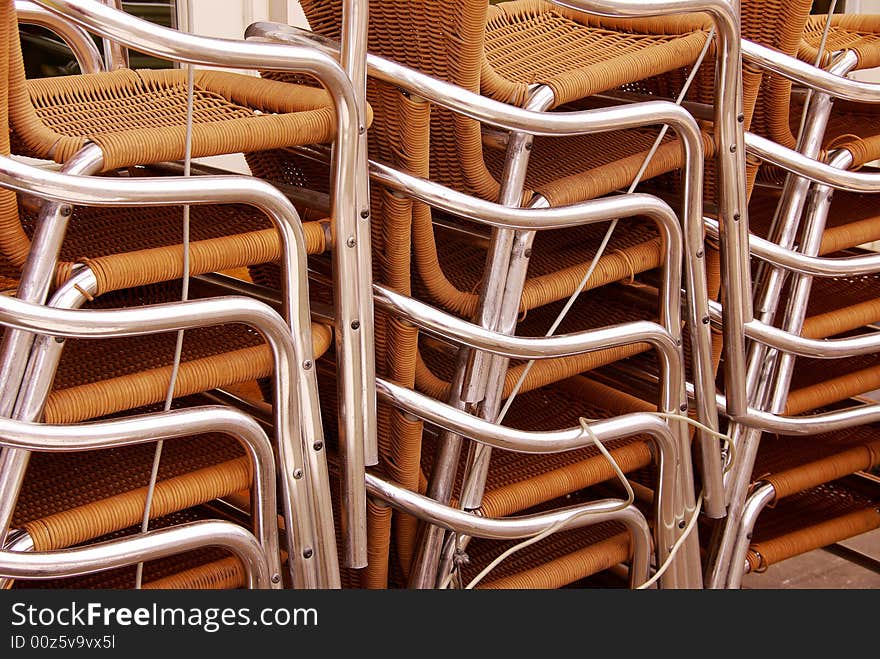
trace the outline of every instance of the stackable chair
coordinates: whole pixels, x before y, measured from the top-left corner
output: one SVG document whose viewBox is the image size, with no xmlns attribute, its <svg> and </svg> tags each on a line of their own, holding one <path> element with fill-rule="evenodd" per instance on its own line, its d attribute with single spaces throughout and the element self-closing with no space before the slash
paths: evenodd
<svg viewBox="0 0 880 659">
<path fill-rule="evenodd" d="M 4 184 L 24 194 L 20 204 L 13 192 L 3 194 L 3 286 L 20 298 L 42 303 L 56 282 L 49 306 L 136 306 L 178 299 L 183 266 L 179 209 L 167 214 L 162 208 L 216 203 L 208 213 L 193 212 L 190 274 L 280 260 L 286 332 L 264 343 L 259 333 L 227 327 L 187 332 L 175 395 L 180 397 L 269 376 L 274 372 L 274 410 L 283 508 L 292 586 L 338 585 L 338 565 L 313 364 L 333 340 L 330 328 L 310 323 L 305 254 L 324 248 L 325 227 L 318 223 L 302 226 L 293 204 L 275 188 L 249 177 L 142 178 L 138 176 L 87 177 L 83 174 L 184 157 L 186 80 L 177 71 L 145 72 L 120 71 L 29 82 L 24 81 L 13 3 L 4 1 L 6 97 L 2 105 L 15 153 L 64 161 L 65 176 L 4 160 Z M 312 50 L 189 37 L 139 21 L 95 3 L 44 3 L 115 39 L 124 31 L 126 46 L 157 50 L 193 61 L 253 65 L 254 59 L 314 74 L 331 88 L 332 94 L 248 77 L 196 73 L 198 102 L 193 137 L 193 155 L 305 141 L 335 141 L 338 160 L 332 183 L 331 238 L 339 216 L 354 225 L 356 136 L 360 119 L 347 76 L 335 62 Z M 102 346 L 71 344 L 56 376 L 61 343 L 12 328 L 4 333 L 2 414 L 19 420 L 69 423 L 161 403 L 167 396 L 175 338 L 133 339 Z M 176 447 L 163 460 L 162 485 L 169 496 L 155 510 L 159 515 L 246 490 L 251 478 L 233 446 L 232 452 L 206 452 L 193 444 L 175 458 Z M 142 452 L 129 464 L 106 473 L 131 474 L 131 481 L 110 482 L 94 496 L 116 495 L 125 510 L 115 513 L 114 526 L 122 529 L 138 521 L 133 506 L 150 477 L 150 457 Z M 36 502 L 45 497 L 38 467 L 27 469 L 28 452 L 9 448 L 3 452 L 3 529 L 12 522 L 24 478 L 33 479 Z M 357 339 L 347 342 L 336 360 L 352 368 L 345 401 L 357 410 L 366 399 L 358 370 L 364 366 Z M 257 89 L 266 98 L 255 110 L 239 104 Z M 342 257 L 343 272 L 357 277 L 357 254 Z M 361 317 L 358 300 L 347 300 L 341 316 Z M 351 436 L 362 442 L 366 423 L 353 420 Z M 77 533 L 58 533 L 49 543 L 79 541 Z M 226 88 L 227 96 L 203 88 L 217 82 Z M 227 319 L 215 316 L 215 326 L 235 321 L 232 308 Z M 82 210 L 86 206 L 116 207 L 90 214 Z M 25 517 L 42 518 L 45 510 L 33 509 Z"/>
<path fill-rule="evenodd" d="M 744 45 L 745 60 L 767 71 L 762 92 L 771 111 L 759 127 L 762 135 L 746 134 L 747 148 L 763 161 L 757 178 L 767 186 L 757 188 L 750 207 L 753 296 L 744 307 L 726 313 L 750 338 L 742 379 L 728 382 L 725 400 L 736 457 L 727 478 L 728 516 L 707 547 L 707 586 L 739 588 L 744 572 L 760 572 L 778 561 L 850 538 L 880 526 L 876 480 L 870 474 L 880 461 L 876 436 L 877 405 L 871 394 L 876 387 L 876 282 L 880 258 L 858 247 L 876 236 L 875 212 L 879 178 L 865 163 L 876 157 L 877 114 L 867 103 L 880 101 L 878 86 L 845 78 L 855 66 L 871 65 L 869 40 L 837 26 L 868 25 L 873 19 L 851 21 L 834 18 L 825 47 L 841 50 L 818 52 L 817 25 L 828 17 L 807 18 L 810 2 L 790 6 L 788 20 L 808 24 L 802 39 L 777 53 L 748 43 Z M 801 96 L 792 94 L 792 82 L 810 91 L 811 101 L 799 136 Z M 804 59 L 823 64 L 824 68 L 804 65 Z M 752 285 L 748 278 L 741 283 L 747 291 Z"/>
<path fill-rule="evenodd" d="M 575 313 L 560 330 L 583 338 L 618 335 L 615 343 L 569 353 L 508 346 L 541 345 L 543 339 L 503 338 L 511 333 L 540 336 L 586 272 L 603 234 L 596 222 L 627 217 L 621 208 L 646 198 L 639 195 L 583 203 L 632 183 L 657 132 L 642 127 L 670 123 L 679 138 L 662 145 L 646 176 L 684 169 L 685 264 L 694 359 L 701 377 L 699 417 L 711 430 L 715 407 L 707 318 L 696 305 L 707 300 L 701 225 L 703 152 L 715 153 L 712 135 L 699 130 L 693 118 L 669 102 L 596 110 L 573 109 L 567 102 L 693 63 L 708 38 L 712 23 L 706 16 L 672 17 L 672 38 L 652 36 L 652 21 L 584 17 L 546 3 L 511 3 L 487 9 L 486 3 L 454 2 L 412 7 L 370 2 L 368 98 L 375 113 L 370 135 L 374 261 L 376 265 L 377 353 L 380 398 L 404 410 L 379 406 L 383 487 L 403 486 L 397 499 L 368 480 L 372 493 L 424 520 L 455 531 L 443 542 L 442 531 L 390 512 L 385 504 L 371 504 L 370 564 L 359 583 L 375 587 L 406 584 L 425 588 L 445 583 L 453 563 L 466 583 L 500 549 L 497 543 L 463 542 L 474 515 L 450 517 L 461 508 L 493 519 L 550 508 L 615 475 L 610 463 L 596 449 L 531 459 L 515 453 L 488 451 L 483 445 L 517 449 L 494 438 L 511 432 L 507 425 L 533 433 L 576 424 L 580 416 L 624 420 L 629 413 L 657 410 L 657 391 L 649 402 L 621 394 L 580 374 L 650 347 L 626 331 L 636 314 L 614 314 L 623 294 L 607 285 L 660 267 L 653 305 L 642 318 L 658 321 L 675 345 L 682 341 L 671 228 L 653 234 L 649 224 L 624 218 L 607 255 L 600 260 Z M 533 565 L 501 564 L 508 574 L 494 584 L 562 587 L 618 562 L 627 554 L 562 534 L 522 552 Z M 724 56 L 717 59 L 725 85 L 716 86 L 727 114 L 717 123 L 724 146 L 721 161 L 728 217 L 738 216 L 744 168 L 736 141 L 738 68 L 736 15 L 723 3 L 716 7 Z M 318 44 L 333 53 L 340 30 L 338 3 L 302 3 L 315 34 L 273 24 L 255 24 L 245 34 L 254 39 Z M 670 422 L 682 448 L 672 500 L 676 531 L 654 541 L 661 557 L 684 528 L 695 506 L 687 431 L 679 419 Z M 291 153 L 281 152 L 248 156 L 252 171 L 274 182 L 291 176 Z M 688 543 L 664 586 L 699 587 L 699 556 Z M 721 494 L 719 440 L 707 432 L 704 452 L 706 493 Z M 612 450 L 628 473 L 656 463 L 640 438 Z M 542 357 L 521 388 L 522 393 L 500 425 L 497 414 L 530 360 Z M 682 393 L 661 399 L 661 410 L 680 414 L 688 408 Z M 603 65 L 601 33 L 627 53 Z M 428 333 L 477 350 L 457 351 L 424 336 Z M 665 507 L 670 492 L 656 480 L 655 506 Z M 575 40 L 541 50 L 567 27 Z M 423 431 L 421 418 L 442 429 L 437 441 Z M 459 434 L 478 441 L 463 452 Z M 567 430 L 587 445 L 586 430 Z M 620 12 L 637 14 L 633 5 L 620 2 Z M 472 223 L 498 228 L 490 237 Z M 508 42 L 511 62 L 500 76 Z M 543 71 L 533 67 L 544 57 L 551 62 Z M 598 37 L 593 50 L 580 45 L 593 37 Z M 561 229 L 543 232 L 533 245 L 534 229 Z M 657 533 L 666 524 L 651 514 Z M 578 67 L 566 78 L 565 61 Z M 406 507 L 422 491 L 429 497 Z M 490 586 L 498 572 L 481 583 Z"/>
</svg>

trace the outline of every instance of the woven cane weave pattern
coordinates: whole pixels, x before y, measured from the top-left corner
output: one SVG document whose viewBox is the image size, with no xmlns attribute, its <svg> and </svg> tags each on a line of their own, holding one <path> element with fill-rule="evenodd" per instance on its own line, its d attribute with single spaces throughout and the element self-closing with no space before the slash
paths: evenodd
<svg viewBox="0 0 880 659">
<path fill-rule="evenodd" d="M 880 527 L 880 509 L 877 501 L 838 483 L 833 483 L 784 499 L 775 507 L 764 511 L 755 530 L 749 552 L 748 561 L 753 570 L 760 569 L 789 557 L 839 541 Z M 804 520 L 809 520 L 808 525 L 804 526 Z"/>
</svg>

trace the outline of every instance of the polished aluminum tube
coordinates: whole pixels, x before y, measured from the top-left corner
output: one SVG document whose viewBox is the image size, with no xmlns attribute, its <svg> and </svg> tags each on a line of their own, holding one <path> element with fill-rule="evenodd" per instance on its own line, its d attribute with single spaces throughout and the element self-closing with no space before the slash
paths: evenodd
<svg viewBox="0 0 880 659">
<path fill-rule="evenodd" d="M 880 418 L 880 404 L 862 404 L 843 409 L 806 416 L 781 416 L 750 407 L 747 413 L 734 419 L 737 423 L 767 432 L 791 435 L 814 435 L 832 432 L 856 426 L 877 422 Z M 718 409 L 724 409 L 726 404 L 724 396 L 718 393 Z"/>
<path fill-rule="evenodd" d="M 529 260 L 522 254 L 531 246 L 531 237 L 525 236 L 526 244 L 515 250 L 514 242 L 518 237 L 514 231 L 509 229 L 496 229 L 493 233 L 482 284 L 476 322 L 485 328 L 513 333 Z M 499 205 L 509 207 L 521 207 L 533 136 L 527 133 L 517 132 L 509 135 L 498 200 Z M 506 370 L 506 361 L 476 350 L 471 356 L 471 363 L 463 384 L 463 401 L 474 403 L 482 401 L 486 394 L 486 388 L 493 368 Z M 544 111 L 555 101 L 552 88 L 540 86 L 531 93 L 525 105 L 527 110 Z M 514 260 L 519 266 L 511 266 Z M 510 307 L 515 305 L 514 311 L 510 312 Z"/>
<path fill-rule="evenodd" d="M 348 77 L 335 58 L 312 48 L 190 35 L 156 25 L 107 7 L 95 0 L 37 0 L 39 4 L 59 13 L 97 34 L 144 53 L 165 59 L 205 66 L 217 66 L 256 70 L 289 71 L 310 74 L 322 83 L 332 98 L 336 113 L 336 139 L 333 150 L 331 211 L 333 240 L 337 247 L 333 253 L 334 263 L 336 320 L 335 331 L 337 366 L 341 375 L 337 380 L 340 395 L 339 428 L 341 451 L 345 457 L 343 472 L 343 508 L 351 514 L 349 531 L 366 527 L 366 497 L 362 482 L 364 437 L 364 401 L 369 398 L 374 383 L 364 378 L 364 364 L 375 358 L 374 346 L 365 344 L 372 334 L 359 329 L 371 319 L 359 317 L 369 303 L 359 300 L 359 291 L 350 282 L 361 282 L 359 267 L 363 249 L 369 252 L 368 233 L 358 227 L 358 127 L 365 125 L 365 118 L 359 116 L 358 101 Z M 344 558 L 347 564 L 363 564 L 366 560 L 366 546 L 358 540 L 353 544 L 346 539 Z M 324 550 L 328 552 L 335 541 L 331 533 L 322 532 Z M 301 334 L 293 327 L 296 340 L 310 340 L 310 329 Z M 325 527 L 330 521 L 331 508 L 321 506 Z M 288 272 L 288 277 L 298 277 L 303 287 L 307 283 L 301 272 Z M 357 533 L 357 538 L 364 539 L 366 533 Z M 312 445 L 324 445 L 322 440 Z"/>
<path fill-rule="evenodd" d="M 838 169 L 832 166 L 809 158 L 760 136 L 747 132 L 745 136 L 746 146 L 750 153 L 785 170 L 819 183 L 828 185 L 834 188 L 853 192 L 876 193 L 880 190 L 880 176 L 875 173 L 868 173 Z"/>
<path fill-rule="evenodd" d="M 375 362 L 371 353 L 374 343 L 373 302 L 370 293 L 372 281 L 372 264 L 370 227 L 371 223 L 368 160 L 366 81 L 366 62 L 368 27 L 368 2 L 363 0 L 344 0 L 342 11 L 342 49 L 340 61 L 351 82 L 357 103 L 360 122 L 358 126 L 358 158 L 355 170 L 357 179 L 356 190 L 358 212 L 356 244 L 359 278 L 357 287 L 361 319 L 360 335 L 362 344 L 363 408 L 364 464 L 369 465 L 379 464 L 378 450 L 376 397 L 373 383 L 375 379 Z M 363 565 L 351 566 L 360 568 L 366 565 L 366 539 L 355 535 L 366 531 L 366 526 L 359 514 L 344 520 L 350 524 L 361 525 L 361 529 L 348 526 L 349 533 L 343 532 L 343 537 L 347 539 L 349 563 L 363 561 Z"/>
<path fill-rule="evenodd" d="M 596 501 L 547 512 L 500 519 L 484 517 L 452 508 L 371 474 L 366 474 L 367 492 L 396 508 L 454 532 L 469 536 L 501 540 L 533 537 L 552 526 L 559 525 L 559 532 L 612 520 L 623 523 L 631 534 L 633 546 L 633 554 L 629 586 L 635 587 L 645 582 L 648 578 L 651 532 L 643 514 L 634 505 L 619 509 L 621 501 L 615 500 Z"/>
<path fill-rule="evenodd" d="M 740 323 L 751 320 L 751 304 L 748 296 L 750 275 L 747 247 L 748 233 L 747 203 L 745 196 L 745 155 L 743 137 L 743 121 L 739 10 L 738 3 L 725 0 L 553 0 L 557 4 L 590 13 L 611 16 L 653 16 L 692 12 L 707 12 L 716 26 L 716 54 L 715 115 L 714 125 L 719 186 L 719 214 L 728 221 L 723 237 L 722 257 L 726 276 L 723 282 L 725 298 L 725 381 L 732 412 L 740 412 L 748 405 L 743 384 L 745 380 L 745 339 Z M 697 170 L 688 168 L 689 174 Z"/>
<path fill-rule="evenodd" d="M 496 448 L 524 453 L 542 454 L 566 451 L 591 445 L 593 438 L 580 427 L 548 432 L 523 431 L 497 425 L 461 411 L 424 395 L 378 378 L 377 391 L 379 397 L 401 409 L 442 428 Z M 655 505 L 659 507 L 655 512 L 656 525 L 655 530 L 658 565 L 665 560 L 678 535 L 678 523 L 684 520 L 684 512 L 675 508 L 680 499 L 676 495 L 678 478 L 682 478 L 680 444 L 676 436 L 662 419 L 648 413 L 632 413 L 593 422 L 589 426 L 601 442 L 642 433 L 651 436 L 657 450 L 658 484 L 655 493 Z M 664 584 L 670 587 L 680 585 L 674 572 L 669 574 Z"/>
<path fill-rule="evenodd" d="M 42 206 L 28 256 L 23 266 L 19 284 L 16 294 L 19 299 L 40 303 L 44 302 L 51 286 L 67 223 L 73 209 L 61 195 Z M 28 352 L 33 341 L 33 335 L 12 330 L 4 334 L 0 351 L 0 416 L 9 416 L 12 411 L 26 364 Z M 31 192 L 31 181 L 40 179 L 44 173 L 52 174 L 0 155 L 0 184 L 24 193 Z M 99 170 L 102 165 L 103 157 L 98 146 L 89 145 L 69 160 L 64 167 L 65 173 L 71 175 L 90 174 Z"/>
<path fill-rule="evenodd" d="M 14 6 L 19 23 L 29 24 L 48 29 L 60 38 L 72 51 L 83 74 L 95 73 L 105 70 L 103 59 L 94 41 L 89 33 L 81 27 L 65 20 L 56 14 L 27 0 L 15 0 Z"/>
<path fill-rule="evenodd" d="M 741 41 L 743 59 L 812 89 L 832 96 L 839 99 L 857 102 L 872 103 L 880 103 L 880 86 L 875 82 L 869 82 L 845 77 L 835 72 L 827 71 L 763 45 L 745 39 Z M 858 56 L 855 51 L 848 52 Z"/>
<path fill-rule="evenodd" d="M 253 534 L 233 523 L 215 520 L 192 522 L 84 547 L 35 553 L 0 551 L 0 574 L 10 578 L 50 579 L 85 575 L 166 557 L 209 546 L 221 547 L 236 555 L 241 561 L 246 573 L 248 588 L 267 589 L 271 585 L 270 573 L 262 549 Z"/>
<path fill-rule="evenodd" d="M 656 124 L 670 125 L 681 139 L 685 163 L 683 212 L 688 257 L 685 262 L 695 379 L 700 383 L 696 399 L 698 413 L 703 423 L 713 429 L 718 427 L 714 399 L 715 385 L 711 359 L 711 341 L 708 328 L 702 320 L 709 316 L 704 304 L 708 297 L 704 268 L 700 266 L 704 255 L 701 217 L 703 156 L 699 129 L 693 116 L 680 106 L 666 101 L 650 101 L 633 105 L 572 112 L 539 112 L 495 101 L 384 58 L 367 54 L 367 68 L 369 76 L 406 89 L 415 95 L 496 128 L 540 136 L 576 135 Z M 716 85 L 721 119 L 716 121 L 716 128 L 724 123 L 721 137 L 732 147 L 727 155 L 719 148 L 719 172 L 728 174 L 730 158 L 737 162 L 732 169 L 744 171 L 741 129 L 734 116 L 731 95 L 739 100 L 738 66 L 726 66 L 726 45 L 719 62 L 724 85 Z M 339 46 L 333 41 L 310 31 L 278 23 L 258 22 L 246 29 L 247 38 L 313 46 L 331 54 L 338 52 Z M 707 514 L 717 516 L 724 513 L 721 498 L 721 458 L 716 439 L 707 433 L 700 433 Z M 725 0 L 717 0 L 713 5 L 722 26 L 718 36 L 724 40 L 735 32 L 736 14 Z M 373 179 L 392 186 L 408 178 L 392 169 L 371 162 Z M 435 206 L 455 212 L 444 203 L 451 198 L 467 206 L 467 200 L 454 191 L 443 188 Z M 733 172 L 737 177 L 728 198 L 744 195 L 744 173 Z M 738 205 L 743 211 L 730 214 L 738 217 L 745 214 L 744 198 Z M 738 43 L 730 43 L 730 52 L 738 51 Z M 666 9 L 657 7 L 660 14 Z"/>
<path fill-rule="evenodd" d="M 495 228 L 492 233 L 475 320 L 481 327 L 513 333 L 528 262 L 523 250 L 517 254 L 515 243 L 531 243 L 534 232 L 517 232 L 511 229 Z M 507 360 L 500 361 L 495 355 L 460 347 L 463 354 L 455 367 L 463 371 L 452 376 L 456 386 L 450 390 L 448 402 L 459 409 L 469 410 L 469 406 L 478 408 L 482 417 L 492 420 L 499 407 L 495 403 L 503 383 L 489 381 L 498 369 L 506 371 Z M 533 136 L 517 131 L 509 136 L 498 199 L 500 206 L 515 207 L 521 206 Z M 463 438 L 448 432 L 441 432 L 426 491 L 442 503 L 448 503 L 454 485 Z M 438 528 L 421 529 L 421 538 L 410 571 L 409 584 L 413 587 L 429 587 L 436 578 L 442 544 L 442 531 Z M 466 504 L 473 479 L 472 463 L 483 459 L 487 466 L 491 448 L 469 443 L 461 501 Z M 552 104 L 554 97 L 552 90 L 543 85 L 532 91 L 525 107 L 531 110 L 544 110 Z M 512 313 L 506 308 L 508 289 L 515 299 L 515 309 Z M 476 476 L 482 490 L 482 473 Z"/>
<path fill-rule="evenodd" d="M 818 254 L 831 205 L 832 191 L 828 186 L 814 185 L 811 195 L 808 215 L 803 231 L 801 248 L 803 252 L 812 255 Z M 782 329 L 796 335 L 801 334 L 807 310 L 812 284 L 812 277 L 797 274 L 793 281 L 782 324 Z M 783 411 L 789 391 L 794 368 L 795 356 L 790 353 L 783 352 L 776 357 L 778 361 L 769 410 L 778 413 Z M 832 157 L 830 163 L 834 166 L 845 168 L 851 163 L 851 154 L 847 151 L 840 151 Z"/>
<path fill-rule="evenodd" d="M 72 207 L 60 198 L 41 205 L 39 219 L 21 275 L 16 295 L 23 300 L 36 303 L 44 303 L 51 286 L 68 221 L 72 213 Z M 35 339 L 33 334 L 10 328 L 5 331 L 0 349 L 0 417 L 13 416 L 27 368 L 28 358 Z M 29 460 L 29 453 L 5 448 L 0 453 L 0 546 L 4 542 Z M 64 167 L 65 175 L 90 174 L 100 169 L 104 158 L 99 148 L 89 145 L 68 160 Z M 30 173 L 40 173 L 38 169 L 24 165 L 18 168 Z M 3 157 L 0 162 L 4 165 L 14 161 Z"/>
<path fill-rule="evenodd" d="M 794 355 L 826 359 L 830 359 L 870 354 L 880 351 L 880 332 L 839 339 L 812 339 L 795 335 L 788 331 L 753 320 L 745 326 L 746 334 L 749 338 Z M 720 303 L 711 302 L 710 307 L 713 319 L 720 320 Z"/>
<path fill-rule="evenodd" d="M 107 70 L 116 70 L 129 68 L 129 57 L 128 50 L 121 44 L 109 38 L 103 38 L 103 43 L 104 59 Z M 123 11 L 123 5 L 122 0 L 100 0 L 106 5 L 118 11 Z M 191 26 L 187 25 L 186 28 L 191 30 Z"/>
<path fill-rule="evenodd" d="M 254 534 L 259 540 L 269 566 L 271 587 L 282 588 L 277 519 L 275 467 L 273 447 L 261 426 L 250 416 L 225 406 L 203 406 L 159 413 L 139 415 L 108 421 L 61 425 L 39 424 L 0 418 L 0 446 L 34 452 L 71 452 L 116 448 L 213 432 L 231 435 L 238 440 L 254 465 L 254 503 L 253 512 Z"/>
</svg>

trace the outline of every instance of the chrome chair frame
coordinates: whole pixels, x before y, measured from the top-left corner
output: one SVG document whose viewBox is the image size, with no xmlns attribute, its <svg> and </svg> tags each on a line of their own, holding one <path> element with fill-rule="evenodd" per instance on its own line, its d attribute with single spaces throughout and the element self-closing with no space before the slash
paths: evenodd
<svg viewBox="0 0 880 659">
<path fill-rule="evenodd" d="M 57 206 L 64 202 L 98 206 L 177 205 L 181 204 L 248 203 L 262 210 L 276 223 L 288 247 L 283 253 L 288 282 L 293 286 L 288 294 L 296 303 L 281 308 L 293 310 L 286 323 L 279 314 L 262 303 L 246 298 L 231 298 L 236 306 L 224 307 L 223 297 L 151 308 L 116 310 L 119 321 L 104 331 L 121 337 L 235 322 L 249 324 L 262 333 L 272 349 L 275 365 L 275 428 L 285 517 L 294 533 L 288 534 L 290 562 L 295 585 L 339 587 L 339 574 L 327 468 L 312 357 L 310 317 L 304 242 L 297 215 L 287 198 L 266 182 L 243 176 L 101 179 L 47 171 L 0 157 L 0 185 L 48 200 Z M 11 410 L 19 421 L 37 421 L 40 415 L 60 357 L 62 345 L 52 340 L 36 341 L 32 355 L 24 360 L 27 377 Z M 8 527 L 27 464 L 27 453 L 11 450 L 3 454 L 0 485 L 0 521 L 4 530 Z M 82 269 L 69 286 L 60 288 L 51 303 L 76 307 L 85 300 L 80 284 L 88 291 L 90 270 Z M 82 326 L 70 325 L 53 335 L 88 336 L 89 319 L 101 318 L 101 311 L 64 311 L 46 306 L 46 313 L 77 313 Z M 10 326 L 24 333 L 31 330 L 22 320 L 35 311 L 21 311 L 19 317 L 9 319 Z M 45 333 L 38 321 L 31 326 L 36 333 Z M 9 298 L 18 305 L 25 302 Z"/>
</svg>

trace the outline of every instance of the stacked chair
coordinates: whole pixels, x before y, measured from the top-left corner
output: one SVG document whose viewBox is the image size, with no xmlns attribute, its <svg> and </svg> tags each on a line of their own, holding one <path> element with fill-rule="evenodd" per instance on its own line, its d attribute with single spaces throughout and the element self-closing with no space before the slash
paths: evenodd
<svg viewBox="0 0 880 659">
<path fill-rule="evenodd" d="M 491 436 L 508 434 L 507 426 L 532 432 L 576 424 L 580 418 L 626 419 L 632 414 L 662 410 L 679 441 L 678 492 L 673 492 L 673 518 L 661 516 L 670 490 L 651 473 L 659 466 L 645 440 L 636 437 L 612 448 L 628 473 L 639 473 L 644 499 L 658 511 L 650 514 L 659 566 L 694 515 L 695 500 L 684 390 L 665 379 L 644 399 L 625 395 L 583 374 L 648 349 L 649 343 L 624 336 L 644 322 L 660 323 L 680 354 L 660 360 L 667 379 L 673 362 L 681 363 L 682 329 L 673 230 L 623 219 L 607 256 L 599 259 L 585 293 L 561 329 L 571 337 L 604 337 L 600 349 L 573 355 L 511 347 L 528 339 L 505 339 L 503 335 L 541 336 L 589 269 L 604 230 L 587 216 L 605 221 L 624 216 L 624 204 L 648 199 L 640 194 L 598 199 L 634 181 L 659 130 L 645 125 L 671 124 L 678 138 L 661 145 L 644 176 L 681 175 L 684 199 L 679 225 L 688 299 L 686 316 L 699 383 L 697 414 L 705 429 L 700 453 L 704 494 L 723 500 L 710 342 L 701 219 L 703 154 L 718 152 L 724 203 L 736 209 L 745 190 L 743 148 L 737 144 L 738 66 L 737 18 L 723 2 L 714 8 L 720 43 L 734 58 L 716 58 L 727 85 L 716 86 L 720 119 L 701 132 L 693 118 L 669 101 L 595 109 L 572 105 L 584 97 L 694 64 L 714 25 L 707 15 L 673 16 L 667 38 L 650 36 L 660 22 L 598 18 L 540 3 L 447 2 L 401 13 L 392 3 L 371 2 L 367 92 L 374 114 L 370 143 L 377 315 L 377 363 L 380 398 L 403 410 L 380 406 L 380 469 L 369 476 L 404 488 L 397 501 L 383 489 L 385 501 L 415 516 L 392 514 L 385 504 L 371 508 L 370 565 L 360 576 L 360 585 L 434 587 L 448 582 L 451 565 L 465 584 L 505 547 L 475 540 L 452 521 L 476 516 L 513 520 L 515 514 L 543 514 L 607 481 L 614 492 L 614 466 L 596 448 L 534 459 L 485 447 L 511 448 Z M 482 585 L 556 587 L 577 582 L 626 558 L 626 548 L 591 529 L 594 541 L 568 533 L 555 534 L 482 581 Z M 317 44 L 333 53 L 341 29 L 339 3 L 302 3 L 315 34 L 270 24 L 257 24 L 246 32 L 253 39 Z M 701 586 L 696 534 L 688 535 L 664 585 Z M 250 169 L 263 178 L 284 183 L 295 149 L 249 156 Z M 655 295 L 648 304 L 633 305 L 625 283 L 640 273 L 653 271 Z M 515 387 L 524 393 L 501 423 L 498 412 Z M 536 357 L 545 357 L 520 385 L 515 384 Z M 425 333 L 468 347 L 456 352 Z M 423 429 L 422 419 L 442 429 L 436 439 Z M 607 62 L 594 54 L 616 44 Z M 471 222 L 497 227 L 490 237 Z M 525 70 L 546 57 L 546 70 Z M 538 237 L 530 229 L 561 229 Z M 722 149 L 716 150 L 713 129 L 718 128 Z M 638 14 L 638 10 L 621 2 L 623 13 Z M 411 498 L 424 492 L 421 511 Z"/>
<path fill-rule="evenodd" d="M 257 22 L 241 41 L 207 40 L 146 24 L 94 0 L 3 2 L 6 142 L 0 162 L 3 344 L 0 396 L 0 576 L 7 586 L 57 585 L 131 587 L 142 580 L 130 563 L 147 561 L 143 587 L 551 588 L 572 587 L 737 588 L 744 573 L 880 526 L 874 469 L 880 462 L 875 331 L 878 258 L 859 247 L 877 239 L 877 174 L 861 169 L 880 155 L 877 86 L 846 79 L 848 72 L 879 63 L 876 18 L 812 17 L 806 0 L 773 3 L 679 0 L 656 7 L 639 1 L 446 0 L 406 5 L 385 0 L 302 1 L 311 30 Z M 50 27 L 74 45 L 85 74 L 27 82 L 16 37 L 17 17 Z M 134 72 L 119 55 L 126 47 L 192 64 L 260 69 L 260 77 L 186 69 Z M 189 175 L 191 157 L 244 152 L 253 176 Z M 116 62 L 102 72 L 86 29 L 106 39 Z M 26 166 L 8 154 L 57 161 L 57 167 Z"/>
<path fill-rule="evenodd" d="M 277 315 L 220 306 L 191 325 L 183 338 L 181 367 L 173 366 L 176 327 L 166 322 L 146 338 L 139 329 L 107 341 L 75 341 L 64 347 L 63 334 L 39 338 L 19 328 L 6 329 L 3 339 L 3 415 L 19 421 L 67 424 L 128 412 L 191 404 L 201 392 L 269 378 L 278 479 L 249 466 L 256 456 L 214 432 L 171 443 L 158 461 L 149 445 L 99 453 L 29 457 L 31 452 L 10 446 L 2 452 L 3 537 L 10 526 L 26 534 L 35 552 L 54 551 L 138 526 L 145 511 L 172 524 L 196 513 L 192 509 L 226 498 L 276 533 L 279 512 L 285 533 L 286 583 L 299 587 L 338 586 L 338 568 L 323 436 L 316 395 L 315 362 L 331 345 L 333 330 L 325 325 L 312 326 L 307 287 L 307 253 L 327 249 L 337 231 L 356 226 L 356 138 L 364 121 L 345 73 L 334 61 L 312 50 L 200 39 L 156 27 L 91 1 L 58 8 L 94 29 L 127 45 L 195 61 L 249 66 L 254 60 L 313 75 L 331 91 L 295 87 L 250 76 L 210 72 L 194 73 L 194 121 L 187 140 L 187 72 L 181 69 L 156 71 L 118 70 L 28 82 L 24 77 L 13 2 L 3 2 L 4 122 L 10 128 L 4 152 L 59 161 L 64 174 L 27 168 L 5 158 L 2 265 L 4 287 L 21 300 L 51 307 L 139 307 L 181 299 L 181 277 L 268 262 L 280 264 L 283 323 Z M 302 223 L 292 203 L 274 187 L 248 177 L 151 178 L 133 168 L 182 158 L 313 142 L 335 143 L 337 158 L 331 181 L 331 221 Z M 208 554 L 209 561 L 178 563 L 145 578 L 160 584 L 244 585 L 242 563 Z M 338 345 L 337 363 L 350 365 L 356 399 L 343 398 L 356 413 L 363 403 L 360 341 L 351 321 Z M 182 204 L 193 204 L 188 271 L 182 244 Z M 339 271 L 357 277 L 356 253 L 343 253 Z M 351 436 L 363 444 L 363 420 L 355 413 Z M 356 300 L 344 306 L 356 319 L 360 309 Z M 159 469 L 157 486 L 150 491 L 151 470 Z M 248 313 L 257 315 L 258 325 L 247 329 Z M 279 511 L 266 488 L 281 495 Z M 271 583 L 283 585 L 276 565 Z M 134 585 L 131 573 L 115 583 Z M 263 549 L 280 562 L 278 548 Z M 145 327 L 156 319 L 138 317 Z"/>
</svg>

